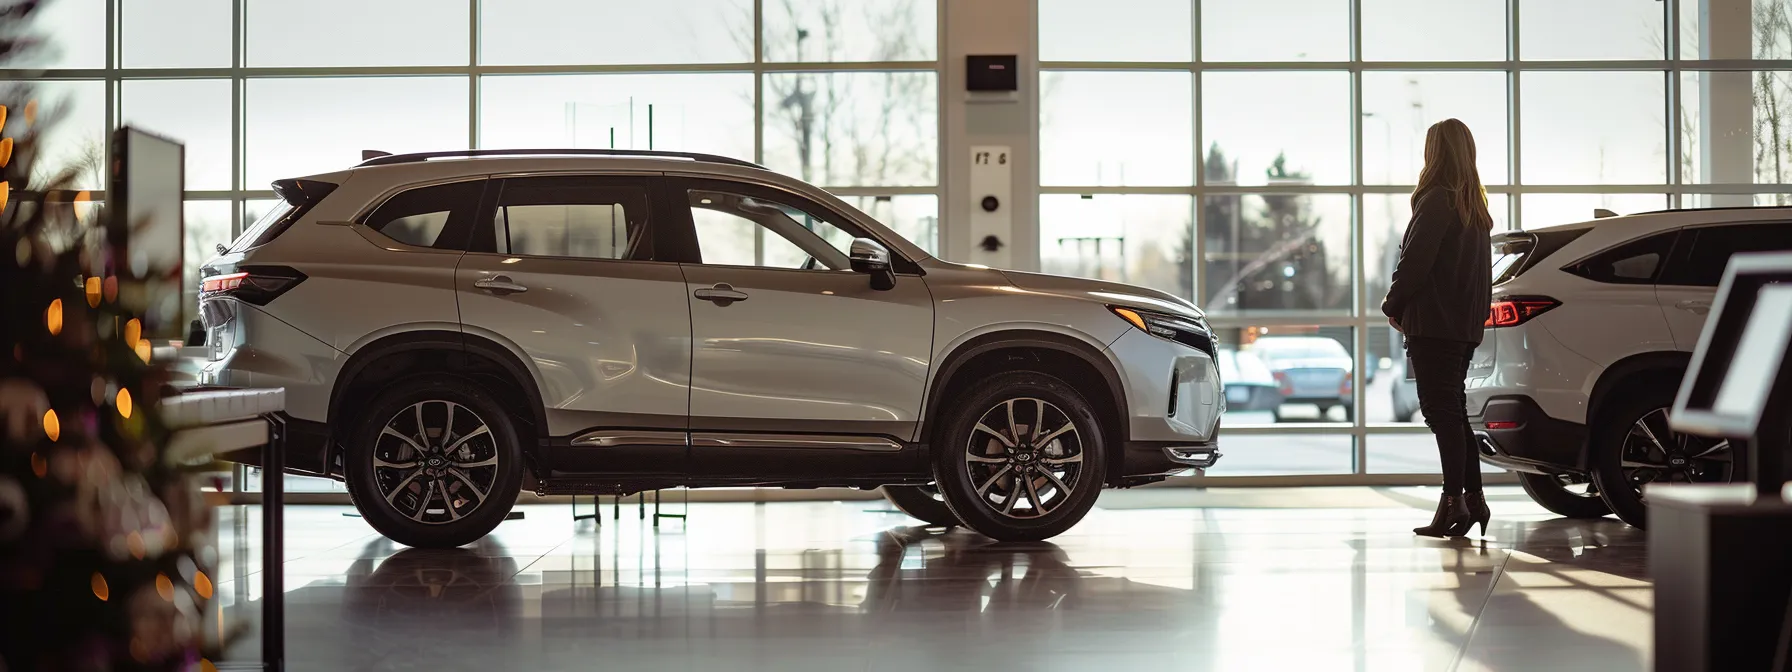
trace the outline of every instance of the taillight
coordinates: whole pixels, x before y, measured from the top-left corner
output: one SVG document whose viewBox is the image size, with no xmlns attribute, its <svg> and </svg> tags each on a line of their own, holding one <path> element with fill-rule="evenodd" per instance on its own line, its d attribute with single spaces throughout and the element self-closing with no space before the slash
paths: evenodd
<svg viewBox="0 0 1792 672">
<path fill-rule="evenodd" d="M 1350 395 L 1353 391 L 1353 382 L 1351 376 L 1347 373 L 1340 383 L 1339 388 L 1339 395 Z"/>
<path fill-rule="evenodd" d="M 1484 328 L 1510 327 L 1520 325 L 1539 315 L 1560 305 L 1559 301 L 1546 297 L 1504 297 L 1491 303 L 1489 315 L 1484 324 Z"/>
<path fill-rule="evenodd" d="M 1292 396 L 1294 392 L 1293 384 L 1287 374 L 1281 371 L 1275 371 L 1273 376 L 1278 386 L 1278 391 L 1285 397 Z"/>
<path fill-rule="evenodd" d="M 257 305 L 265 305 L 307 278 L 304 274 L 292 268 L 280 266 L 245 267 L 239 272 L 205 277 L 201 283 L 201 298 L 220 296 L 229 296 Z"/>
</svg>

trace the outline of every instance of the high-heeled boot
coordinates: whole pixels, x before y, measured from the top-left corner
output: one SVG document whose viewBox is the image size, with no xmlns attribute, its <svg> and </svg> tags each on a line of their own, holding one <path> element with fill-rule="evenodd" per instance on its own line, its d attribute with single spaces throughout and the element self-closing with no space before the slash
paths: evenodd
<svg viewBox="0 0 1792 672">
<path fill-rule="evenodd" d="M 1471 525 L 1471 517 L 1463 495 L 1454 495 L 1446 494 L 1441 497 L 1436 511 L 1430 525 L 1413 529 L 1415 535 L 1437 537 L 1452 537 L 1465 535 Z"/>
<path fill-rule="evenodd" d="M 1487 525 L 1490 521 L 1490 511 L 1486 501 L 1484 491 L 1473 491 L 1465 493 L 1465 504 L 1469 512 L 1469 528 L 1479 523 L 1481 536 L 1485 536 Z"/>
</svg>

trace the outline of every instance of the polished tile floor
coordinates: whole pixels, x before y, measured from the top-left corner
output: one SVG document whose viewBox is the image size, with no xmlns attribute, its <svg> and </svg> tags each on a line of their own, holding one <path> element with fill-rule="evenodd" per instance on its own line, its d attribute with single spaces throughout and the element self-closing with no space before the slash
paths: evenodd
<svg viewBox="0 0 1792 672">
<path fill-rule="evenodd" d="M 921 528 L 877 501 L 693 504 L 685 521 L 665 520 L 657 530 L 629 503 L 616 521 L 606 499 L 602 526 L 573 521 L 568 505 L 532 506 L 481 544 L 455 551 L 406 549 L 384 541 L 345 507 L 297 506 L 289 508 L 287 574 L 289 668 L 295 670 L 1104 670 L 1643 670 L 1648 664 L 1652 606 L 1643 535 L 1615 521 L 1554 520 L 1513 487 L 1489 491 L 1496 521 L 1486 538 L 1448 541 L 1412 537 L 1408 529 L 1424 522 L 1438 491 L 1424 488 L 1308 488 L 1233 490 L 1156 489 L 1108 492 L 1086 521 L 1051 543 L 1000 545 L 968 532 Z M 261 594 L 259 545 L 255 508 L 221 513 L 223 626 L 251 620 Z M 258 647 L 252 636 L 236 644 L 233 659 L 252 659 Z"/>
</svg>

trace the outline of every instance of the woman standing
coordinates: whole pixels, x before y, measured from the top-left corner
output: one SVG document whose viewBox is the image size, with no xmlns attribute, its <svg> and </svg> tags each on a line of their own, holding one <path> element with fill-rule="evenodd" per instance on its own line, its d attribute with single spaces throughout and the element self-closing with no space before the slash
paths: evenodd
<svg viewBox="0 0 1792 672">
<path fill-rule="evenodd" d="M 1411 199 L 1412 213 L 1389 290 L 1381 308 L 1392 326 L 1404 334 L 1418 393 L 1420 409 L 1438 444 L 1445 489 L 1431 524 L 1414 530 L 1415 534 L 1427 536 L 1463 536 L 1478 522 L 1484 535 L 1490 514 L 1483 493 L 1474 438 L 1466 419 L 1465 381 L 1470 358 L 1482 339 L 1490 301 L 1492 221 L 1476 166 L 1475 146 L 1469 129 L 1458 119 L 1448 119 L 1432 125 L 1427 134 L 1423 168 Z"/>
</svg>

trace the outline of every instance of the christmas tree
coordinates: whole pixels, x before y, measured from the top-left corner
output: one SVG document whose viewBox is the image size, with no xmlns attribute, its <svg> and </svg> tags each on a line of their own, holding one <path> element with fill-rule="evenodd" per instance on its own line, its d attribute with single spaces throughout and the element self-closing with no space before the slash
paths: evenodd
<svg viewBox="0 0 1792 672">
<path fill-rule="evenodd" d="M 142 330 L 144 284 L 119 263 L 120 251 L 107 244 L 102 207 L 90 193 L 68 189 L 81 165 L 52 170 L 43 159 L 43 141 L 61 113 L 57 102 L 41 100 L 29 81 L 0 84 L 0 277 L 0 672 L 131 670 L 212 670 L 204 656 L 220 643 L 206 634 L 203 615 L 214 594 L 211 509 L 186 469 L 166 459 L 167 432 L 155 410 L 164 391 L 164 371 L 150 362 L 151 347 Z M 45 1 L 0 2 L 0 68 L 23 62 L 47 45 L 29 32 Z"/>
</svg>

